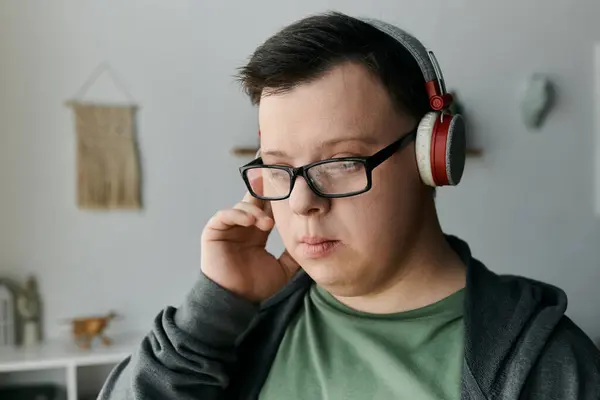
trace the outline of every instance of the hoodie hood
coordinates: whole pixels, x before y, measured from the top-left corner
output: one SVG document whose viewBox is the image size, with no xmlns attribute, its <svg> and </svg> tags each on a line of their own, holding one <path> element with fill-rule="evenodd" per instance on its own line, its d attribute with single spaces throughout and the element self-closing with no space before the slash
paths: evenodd
<svg viewBox="0 0 600 400">
<path fill-rule="evenodd" d="M 525 385 L 528 377 L 542 353 L 551 335 L 562 319 L 567 307 L 567 296 L 561 289 L 545 283 L 522 277 L 509 275 L 497 275 L 471 256 L 471 251 L 465 242 L 453 236 L 447 236 L 448 241 L 467 266 L 467 289 L 465 301 L 465 360 L 463 378 L 464 383 L 485 397 L 501 394 L 500 398 L 518 398 Z"/>
</svg>

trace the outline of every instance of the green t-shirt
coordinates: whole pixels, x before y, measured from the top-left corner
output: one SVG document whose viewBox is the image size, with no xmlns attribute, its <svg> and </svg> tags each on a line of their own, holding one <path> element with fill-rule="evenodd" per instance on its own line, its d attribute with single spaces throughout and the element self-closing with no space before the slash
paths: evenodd
<svg viewBox="0 0 600 400">
<path fill-rule="evenodd" d="M 303 307 L 288 327 L 260 396 L 260 400 L 294 400 L 298 399 L 317 400 L 377 400 L 408 399 L 412 400 L 459 399 L 463 356 L 463 311 L 464 289 L 436 303 L 419 309 L 393 314 L 377 315 L 357 311 L 345 306 L 323 289 L 314 285 L 305 299 Z"/>
</svg>

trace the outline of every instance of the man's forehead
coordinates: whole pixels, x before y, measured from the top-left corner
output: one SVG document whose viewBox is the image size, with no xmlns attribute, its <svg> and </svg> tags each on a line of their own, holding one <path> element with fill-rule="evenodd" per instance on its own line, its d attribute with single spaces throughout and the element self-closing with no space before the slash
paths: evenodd
<svg viewBox="0 0 600 400">
<path fill-rule="evenodd" d="M 278 150 L 310 149 L 329 148 L 346 145 L 363 146 L 376 144 L 381 142 L 382 130 L 366 119 L 338 117 L 334 115 L 327 116 L 305 113 L 303 118 L 297 118 L 292 114 L 288 120 L 285 115 L 279 115 L 273 119 L 261 119 L 261 146 L 267 153 Z"/>
<path fill-rule="evenodd" d="M 375 146 L 380 146 L 395 138 L 395 130 L 401 131 L 409 128 L 398 125 L 398 114 L 383 85 L 379 84 L 364 67 L 348 64 L 334 69 L 320 78 L 298 86 L 286 92 L 268 94 L 263 97 L 259 106 L 259 124 L 261 131 L 261 145 L 264 155 L 274 155 L 290 157 L 291 155 L 325 153 L 338 150 L 368 152 Z"/>
<path fill-rule="evenodd" d="M 290 127 L 303 126 L 312 124 L 337 126 L 344 125 L 351 126 L 362 123 L 379 116 L 383 113 L 394 108 L 384 87 L 378 83 L 364 67 L 351 64 L 343 64 L 318 78 L 298 85 L 291 89 L 280 93 L 266 93 L 261 99 L 259 107 L 259 117 L 261 128 L 265 131 L 272 126 L 278 126 L 278 130 Z"/>
<path fill-rule="evenodd" d="M 318 139 L 314 141 L 304 140 L 297 140 L 290 146 L 290 141 L 282 141 L 288 144 L 282 146 L 279 141 L 261 141 L 261 156 L 267 156 L 292 158 L 305 150 L 331 150 L 343 147 L 347 148 L 350 147 L 356 149 L 366 149 L 376 145 L 380 145 L 382 141 L 373 135 L 367 135 L 357 136 L 347 135 L 335 138 L 325 139 Z"/>
</svg>

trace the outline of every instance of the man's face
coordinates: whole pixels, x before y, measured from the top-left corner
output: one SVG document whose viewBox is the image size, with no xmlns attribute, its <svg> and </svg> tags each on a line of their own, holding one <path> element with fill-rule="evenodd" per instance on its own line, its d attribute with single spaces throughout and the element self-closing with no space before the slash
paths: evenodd
<svg viewBox="0 0 600 400">
<path fill-rule="evenodd" d="M 417 234 L 423 214 L 426 192 L 420 181 L 415 161 L 414 145 L 412 144 L 397 153 L 373 170 L 373 185 L 370 191 L 353 197 L 330 199 L 320 197 L 313 193 L 303 178 L 299 176 L 289 199 L 271 202 L 277 228 L 288 251 L 315 281 L 334 294 L 342 296 L 364 295 L 382 289 L 399 273 L 398 268 L 411 241 Z M 297 167 L 316 161 L 343 156 L 369 156 L 393 142 L 414 128 L 417 123 L 414 119 L 397 111 L 383 86 L 361 66 L 348 63 L 336 67 L 317 80 L 301 85 L 287 93 L 263 96 L 259 109 L 263 163 Z"/>
</svg>

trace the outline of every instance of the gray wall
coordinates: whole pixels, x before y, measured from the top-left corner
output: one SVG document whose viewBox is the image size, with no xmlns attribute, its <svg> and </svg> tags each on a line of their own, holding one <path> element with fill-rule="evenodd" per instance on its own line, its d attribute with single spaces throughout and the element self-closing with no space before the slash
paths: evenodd
<svg viewBox="0 0 600 400">
<path fill-rule="evenodd" d="M 195 279 L 199 266 L 199 237 L 203 226 L 216 209 L 234 204 L 244 192 L 236 168 L 247 160 L 229 155 L 232 146 L 254 144 L 256 131 L 256 114 L 231 77 L 260 42 L 284 24 L 313 12 L 333 9 L 387 19 L 413 32 L 436 51 L 450 86 L 458 89 L 471 117 L 473 141 L 486 150 L 483 159 L 470 159 L 462 187 L 440 190 L 438 200 L 445 230 L 468 239 L 476 255 L 495 271 L 522 274 L 562 286 L 570 297 L 569 313 L 591 336 L 600 337 L 600 217 L 594 215 L 594 186 L 593 45 L 600 40 L 600 3 L 593 1 L 541 0 L 484 2 L 479 0 L 375 1 L 211 1 L 155 0 L 55 1 L 5 0 L 0 2 L 0 264 L 2 273 L 19 278 L 30 272 L 37 273 L 46 303 L 46 325 L 49 336 L 65 334 L 62 318 L 117 309 L 127 316 L 115 330 L 147 330 L 156 312 L 166 304 L 177 304 Z M 139 122 L 145 180 L 145 209 L 140 212 L 82 212 L 75 207 L 75 145 L 71 112 L 63 103 L 75 93 L 98 64 L 105 61 L 112 65 L 141 106 Z M 519 121 L 518 96 L 524 78 L 536 70 L 554 77 L 561 91 L 557 110 L 540 133 L 528 133 Z M 125 100 L 105 76 L 89 93 L 89 99 Z M 279 250 L 282 244 L 276 237 L 270 247 Z"/>
</svg>

